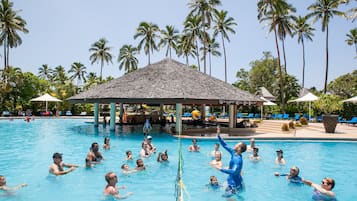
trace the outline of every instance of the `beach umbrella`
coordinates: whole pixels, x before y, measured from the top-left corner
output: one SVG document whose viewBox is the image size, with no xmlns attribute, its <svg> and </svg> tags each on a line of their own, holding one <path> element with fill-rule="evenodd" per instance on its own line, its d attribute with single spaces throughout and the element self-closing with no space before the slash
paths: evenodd
<svg viewBox="0 0 357 201">
<path fill-rule="evenodd" d="M 301 97 L 294 100 L 287 101 L 290 102 L 309 102 L 309 121 L 311 117 L 311 102 L 318 100 L 319 98 L 310 92 L 307 93 L 307 94 Z"/>
<path fill-rule="evenodd" d="M 263 117 L 263 106 L 269 106 L 276 105 L 276 103 L 272 102 L 267 99 L 263 97 L 260 97 L 260 99 L 262 99 L 264 101 L 262 106 L 261 104 L 261 120 Z"/>
<path fill-rule="evenodd" d="M 357 103 L 357 96 L 350 98 L 342 101 L 342 102 L 346 102 Z"/>
<path fill-rule="evenodd" d="M 30 101 L 35 102 L 46 102 L 46 113 L 48 109 L 48 102 L 62 102 L 62 101 L 52 96 L 47 93 L 39 97 L 31 99 Z"/>
</svg>

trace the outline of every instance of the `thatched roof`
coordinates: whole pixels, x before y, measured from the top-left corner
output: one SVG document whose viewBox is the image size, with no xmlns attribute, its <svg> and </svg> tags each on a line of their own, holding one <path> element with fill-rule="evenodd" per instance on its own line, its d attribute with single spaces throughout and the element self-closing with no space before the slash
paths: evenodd
<svg viewBox="0 0 357 201">
<path fill-rule="evenodd" d="M 255 104 L 262 101 L 253 95 L 237 88 L 218 79 L 211 77 L 191 68 L 189 68 L 185 65 L 176 61 L 169 59 L 165 59 L 161 61 L 115 79 L 103 84 L 94 87 L 77 95 L 70 97 L 68 100 L 75 103 L 95 103 L 93 102 L 104 103 L 116 102 L 125 103 L 154 103 L 173 104 L 177 103 L 188 104 L 200 104 L 204 103 L 209 104 Z"/>
</svg>

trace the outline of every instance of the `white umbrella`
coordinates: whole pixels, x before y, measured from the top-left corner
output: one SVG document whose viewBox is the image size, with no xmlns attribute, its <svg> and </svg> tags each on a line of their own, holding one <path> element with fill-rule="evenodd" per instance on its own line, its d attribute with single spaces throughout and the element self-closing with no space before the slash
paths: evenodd
<svg viewBox="0 0 357 201">
<path fill-rule="evenodd" d="M 305 95 L 301 97 L 294 100 L 287 101 L 290 102 L 309 102 L 309 121 L 311 117 L 311 102 L 314 101 L 318 100 L 319 98 L 310 92 Z"/>
<path fill-rule="evenodd" d="M 357 103 L 357 96 L 353 97 L 342 101 L 343 102 L 348 102 Z"/>
<path fill-rule="evenodd" d="M 276 105 L 276 103 L 272 102 L 267 99 L 263 97 L 260 97 L 260 99 L 262 99 L 264 101 L 262 106 L 261 104 L 261 120 L 263 117 L 263 106 L 269 106 Z"/>
<path fill-rule="evenodd" d="M 46 113 L 48 109 L 48 102 L 62 102 L 62 101 L 52 96 L 47 93 L 39 97 L 31 99 L 30 101 L 35 102 L 44 102 L 45 100 L 46 104 Z"/>
</svg>

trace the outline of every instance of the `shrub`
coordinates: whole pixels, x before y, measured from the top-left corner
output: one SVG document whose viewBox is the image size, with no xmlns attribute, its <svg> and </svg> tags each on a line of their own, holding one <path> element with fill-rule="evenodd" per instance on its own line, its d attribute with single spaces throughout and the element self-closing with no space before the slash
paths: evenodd
<svg viewBox="0 0 357 201">
<path fill-rule="evenodd" d="M 301 117 L 300 120 L 299 120 L 302 125 L 308 125 L 308 122 L 306 118 L 305 117 Z"/>
<path fill-rule="evenodd" d="M 288 124 L 290 129 L 295 129 L 295 125 L 294 121 L 290 121 L 289 124 Z"/>
<path fill-rule="evenodd" d="M 295 127 L 302 127 L 302 124 L 300 122 L 296 122 Z"/>
<path fill-rule="evenodd" d="M 289 125 L 287 123 L 283 123 L 281 128 L 283 132 L 284 131 L 289 131 Z"/>
</svg>

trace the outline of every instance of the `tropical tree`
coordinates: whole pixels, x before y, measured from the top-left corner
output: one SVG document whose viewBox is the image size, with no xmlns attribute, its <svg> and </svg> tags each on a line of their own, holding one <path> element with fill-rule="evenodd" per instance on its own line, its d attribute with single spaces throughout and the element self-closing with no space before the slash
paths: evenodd
<svg viewBox="0 0 357 201">
<path fill-rule="evenodd" d="M 215 10 L 214 13 L 214 22 L 215 24 L 213 28 L 214 29 L 214 33 L 213 36 L 215 37 L 220 33 L 222 41 L 223 51 L 224 55 L 225 73 L 225 82 L 227 82 L 227 64 L 226 55 L 225 42 L 224 44 L 225 38 L 229 43 L 230 41 L 228 34 L 229 32 L 235 34 L 235 30 L 232 27 L 237 25 L 232 17 L 227 17 L 227 11 L 219 11 Z"/>
<path fill-rule="evenodd" d="M 148 55 L 148 65 L 150 65 L 150 51 L 152 54 L 154 50 L 158 50 L 157 43 L 156 45 L 156 40 L 158 36 L 157 33 L 159 30 L 159 29 L 158 25 L 151 23 L 145 22 L 141 22 L 138 27 L 134 36 L 134 39 L 137 39 L 139 37 L 142 39 L 139 41 L 138 48 L 140 51 L 143 47 L 145 55 Z"/>
<path fill-rule="evenodd" d="M 98 41 L 91 45 L 91 48 L 88 50 L 93 53 L 90 56 L 91 65 L 92 64 L 100 61 L 101 67 L 99 80 L 101 81 L 102 79 L 102 71 L 104 63 L 105 61 L 108 65 L 110 61 L 111 64 L 112 62 L 112 54 L 110 53 L 111 47 L 108 47 L 107 45 L 108 41 L 104 38 L 102 38 L 98 40 Z"/>
<path fill-rule="evenodd" d="M 201 24 L 200 26 L 201 21 L 199 16 L 197 16 L 189 15 L 186 19 L 184 23 L 184 28 L 183 32 L 184 32 L 186 40 L 192 41 L 192 44 L 194 44 L 194 50 L 196 50 L 195 55 L 197 58 L 198 69 L 199 71 L 201 70 L 200 65 L 200 58 L 198 41 L 201 37 L 202 36 L 200 28 Z"/>
<path fill-rule="evenodd" d="M 57 85 L 64 85 L 68 79 L 67 74 L 66 76 L 66 72 L 63 66 L 60 65 L 58 66 L 54 69 L 53 76 L 53 82 L 54 80 Z"/>
<path fill-rule="evenodd" d="M 206 75 L 206 55 L 207 37 L 206 28 L 210 29 L 212 18 L 213 13 L 216 9 L 216 6 L 222 5 L 220 0 L 192 0 L 189 4 L 190 9 L 191 7 L 191 11 L 189 15 L 195 15 L 200 17 L 202 32 L 203 50 L 204 50 L 203 54 L 204 68 L 204 72 Z"/>
<path fill-rule="evenodd" d="M 195 51 L 196 46 L 194 44 L 193 38 L 188 34 L 185 34 L 181 35 L 178 41 L 177 48 L 178 52 L 178 56 L 185 56 L 186 60 L 186 64 L 188 68 L 189 66 L 189 56 L 193 57 L 194 58 L 196 56 Z"/>
<path fill-rule="evenodd" d="M 14 11 L 13 8 L 13 3 L 8 1 L 9 0 L 1 0 L 0 9 L 0 45 L 4 45 L 4 69 L 8 68 L 9 64 L 9 55 L 10 49 L 22 44 L 22 40 L 18 32 L 28 33 L 28 31 L 25 27 L 26 25 L 26 21 L 20 16 L 17 14 L 21 11 Z M 7 82 L 7 78 L 5 76 L 4 78 L 4 82 Z"/>
<path fill-rule="evenodd" d="M 244 69 L 245 68 L 241 68 L 237 71 L 236 76 L 236 77 L 238 80 L 232 85 L 242 90 L 247 91 L 251 91 L 250 88 L 249 72 Z"/>
<path fill-rule="evenodd" d="M 138 59 L 134 56 L 138 53 L 138 49 L 135 47 L 131 45 L 123 45 L 120 49 L 119 57 L 118 58 L 119 66 L 119 70 L 122 70 L 123 66 L 125 67 L 125 73 L 129 73 L 134 71 L 137 70 L 138 64 Z"/>
<path fill-rule="evenodd" d="M 344 17 L 345 13 L 341 11 L 337 10 L 340 4 L 344 3 L 344 1 L 342 0 L 318 0 L 313 4 L 308 7 L 308 9 L 312 11 L 312 12 L 307 15 L 308 18 L 312 17 L 314 18 L 313 22 L 316 22 L 317 20 L 321 20 L 322 28 L 322 32 L 326 32 L 326 65 L 325 70 L 324 89 L 324 94 L 326 94 L 327 90 L 328 73 L 329 67 L 329 54 L 328 49 L 329 27 L 329 23 L 331 18 L 335 16 L 340 16 Z"/>
<path fill-rule="evenodd" d="M 259 0 L 257 4 L 258 10 L 258 20 L 261 22 L 265 21 L 265 18 L 270 16 L 271 20 L 271 26 L 274 32 L 274 35 L 277 53 L 278 59 L 278 66 L 279 72 L 280 88 L 281 106 L 284 113 L 285 108 L 284 97 L 283 98 L 284 92 L 284 83 L 283 74 L 282 70 L 280 53 L 278 41 L 278 37 L 276 28 L 277 8 L 278 7 L 287 7 L 287 2 L 284 0 Z"/>
<path fill-rule="evenodd" d="M 209 74 L 211 77 L 211 57 L 214 56 L 221 56 L 221 53 L 219 51 L 220 46 L 219 43 L 216 42 L 215 38 L 211 38 L 208 34 L 207 36 L 207 51 L 205 52 L 208 52 L 209 62 Z M 204 46 L 203 48 L 202 46 L 201 50 L 203 51 Z M 203 58 L 202 59 L 203 61 Z"/>
<path fill-rule="evenodd" d="M 73 79 L 77 79 L 77 86 L 78 88 L 80 82 L 81 84 L 83 79 L 84 83 L 86 80 L 85 76 L 87 72 L 86 73 L 86 68 L 82 63 L 78 62 L 74 62 L 71 66 L 70 71 L 69 69 L 68 73 L 71 74 L 70 79 L 75 80 Z"/>
<path fill-rule="evenodd" d="M 95 86 L 102 81 L 100 81 L 100 80 L 94 72 L 90 72 L 87 76 L 86 81 L 84 88 L 86 90 L 87 90 L 93 86 Z"/>
<path fill-rule="evenodd" d="M 166 29 L 161 30 L 161 39 L 158 45 L 159 47 L 163 47 L 166 46 L 166 51 L 165 55 L 167 58 L 168 54 L 171 60 L 171 49 L 173 49 L 177 51 L 177 43 L 180 35 L 178 34 L 179 32 L 178 30 L 173 27 L 175 26 L 169 25 L 168 25 L 165 27 Z"/>
<path fill-rule="evenodd" d="M 346 43 L 349 45 L 353 45 L 355 46 L 356 56 L 357 58 L 357 28 L 355 28 L 349 31 L 351 32 L 345 35 L 347 36 Z"/>
<path fill-rule="evenodd" d="M 349 98 L 355 96 L 357 93 L 357 70 L 355 70 L 351 73 L 348 73 L 340 76 L 335 79 L 328 84 L 328 90 L 332 93 L 336 95 L 338 95 L 344 98 Z"/>
<path fill-rule="evenodd" d="M 44 64 L 39 68 L 38 69 L 38 74 L 40 78 L 50 81 L 52 80 L 53 70 L 54 69 L 52 69 L 47 65 L 49 64 Z"/>
<path fill-rule="evenodd" d="M 312 41 L 312 37 L 314 36 L 313 31 L 315 31 L 315 29 L 310 26 L 311 25 L 307 23 L 307 19 L 306 17 L 298 16 L 295 21 L 294 30 L 294 35 L 297 35 L 298 37 L 298 43 L 300 43 L 301 41 L 302 47 L 303 62 L 302 69 L 302 88 L 304 88 L 305 72 L 305 46 L 304 42 L 306 38 L 307 41 Z"/>
</svg>

